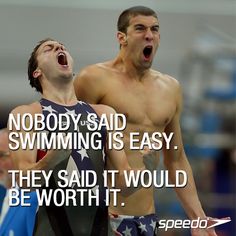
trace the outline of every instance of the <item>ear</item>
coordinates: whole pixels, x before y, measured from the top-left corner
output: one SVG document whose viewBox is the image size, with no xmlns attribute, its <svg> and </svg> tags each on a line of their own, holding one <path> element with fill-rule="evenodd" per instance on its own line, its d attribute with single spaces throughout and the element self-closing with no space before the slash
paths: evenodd
<svg viewBox="0 0 236 236">
<path fill-rule="evenodd" d="M 36 69 L 33 73 L 33 77 L 36 78 L 37 78 L 42 74 L 40 69 Z"/>
<path fill-rule="evenodd" d="M 125 33 L 118 31 L 117 34 L 117 38 L 120 45 L 127 45 L 127 37 Z"/>
</svg>

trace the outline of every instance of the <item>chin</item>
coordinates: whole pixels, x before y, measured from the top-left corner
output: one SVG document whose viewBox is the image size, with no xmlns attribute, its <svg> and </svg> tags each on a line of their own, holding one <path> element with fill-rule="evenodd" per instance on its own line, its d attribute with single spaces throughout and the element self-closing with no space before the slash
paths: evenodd
<svg viewBox="0 0 236 236">
<path fill-rule="evenodd" d="M 142 65 L 142 67 L 146 69 L 150 69 L 152 65 L 152 62 L 144 62 Z"/>
<path fill-rule="evenodd" d="M 69 73 L 63 73 L 62 77 L 66 80 L 74 79 L 73 78 L 73 73 L 71 72 L 67 72 Z"/>
</svg>

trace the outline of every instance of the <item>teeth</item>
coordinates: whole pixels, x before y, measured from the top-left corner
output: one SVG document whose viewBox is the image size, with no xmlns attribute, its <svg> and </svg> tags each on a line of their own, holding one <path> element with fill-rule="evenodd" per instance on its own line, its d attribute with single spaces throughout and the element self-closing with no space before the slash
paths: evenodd
<svg viewBox="0 0 236 236">
<path fill-rule="evenodd" d="M 64 56 L 66 55 L 62 52 L 61 52 L 57 55 L 59 56 L 63 55 Z"/>
</svg>

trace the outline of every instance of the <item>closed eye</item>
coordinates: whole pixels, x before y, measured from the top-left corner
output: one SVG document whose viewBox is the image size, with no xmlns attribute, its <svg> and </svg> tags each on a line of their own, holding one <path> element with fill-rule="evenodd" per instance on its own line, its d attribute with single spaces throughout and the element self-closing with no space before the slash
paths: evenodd
<svg viewBox="0 0 236 236">
<path fill-rule="evenodd" d="M 136 25 L 135 28 L 135 30 L 139 31 L 143 31 L 147 28 L 143 25 Z"/>
<path fill-rule="evenodd" d="M 154 32 L 158 32 L 159 30 L 159 26 L 158 25 L 156 26 L 151 27 L 151 30 Z"/>
<path fill-rule="evenodd" d="M 51 45 L 46 45 L 43 50 L 45 52 L 47 52 L 53 49 L 53 46 Z"/>
</svg>

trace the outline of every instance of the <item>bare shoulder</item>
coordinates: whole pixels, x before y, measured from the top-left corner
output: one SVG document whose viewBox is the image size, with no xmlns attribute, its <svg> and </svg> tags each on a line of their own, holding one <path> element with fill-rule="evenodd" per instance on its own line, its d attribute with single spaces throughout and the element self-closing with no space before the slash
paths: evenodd
<svg viewBox="0 0 236 236">
<path fill-rule="evenodd" d="M 76 79 L 79 77 L 83 78 L 84 77 L 89 75 L 91 77 L 96 76 L 97 72 L 99 71 L 99 67 L 98 64 L 92 64 L 94 65 L 90 65 L 81 69 L 79 73 L 76 77 Z"/>
<path fill-rule="evenodd" d="M 80 80 L 87 79 L 91 80 L 103 78 L 105 74 L 109 71 L 109 62 L 102 62 L 104 63 L 99 63 L 87 66 L 80 70 L 80 71 L 76 77 L 75 81 L 76 80 Z"/>
<path fill-rule="evenodd" d="M 39 102 L 35 102 L 27 105 L 22 105 L 15 108 L 11 111 L 11 114 L 15 115 L 18 114 L 24 114 L 28 113 L 34 115 L 32 114 L 41 113 L 41 107 Z"/>
<path fill-rule="evenodd" d="M 88 66 L 81 70 L 80 72 L 76 77 L 74 83 L 75 92 L 78 99 L 86 102 L 95 104 L 99 102 L 105 94 L 106 92 L 107 80 L 110 76 L 109 75 L 109 63 L 105 62 L 104 63 L 100 63 Z"/>
<path fill-rule="evenodd" d="M 152 70 L 151 73 L 153 78 L 154 78 L 159 82 L 163 83 L 163 85 L 167 86 L 169 89 L 174 90 L 177 92 L 178 91 L 180 91 L 181 87 L 179 81 L 173 77 L 167 74 L 162 73 L 158 71 Z"/>
<path fill-rule="evenodd" d="M 14 122 L 14 120 L 21 120 L 25 119 L 26 123 L 27 124 L 28 124 L 30 116 L 34 116 L 34 114 L 38 114 L 43 112 L 42 111 L 41 106 L 39 102 L 35 102 L 28 105 L 22 105 L 17 107 L 10 112 L 8 119 L 8 129 L 12 131 L 13 129 L 14 131 L 14 125 L 12 125 Z M 28 116 L 24 118 L 24 116 L 22 116 L 26 114 L 28 115 Z"/>
</svg>

